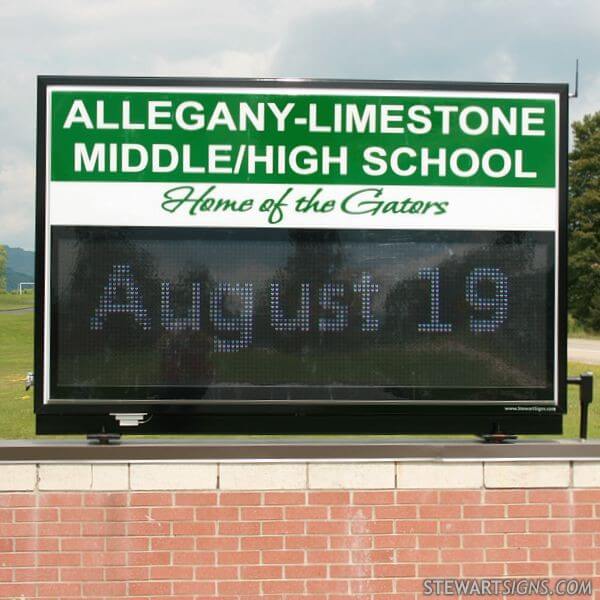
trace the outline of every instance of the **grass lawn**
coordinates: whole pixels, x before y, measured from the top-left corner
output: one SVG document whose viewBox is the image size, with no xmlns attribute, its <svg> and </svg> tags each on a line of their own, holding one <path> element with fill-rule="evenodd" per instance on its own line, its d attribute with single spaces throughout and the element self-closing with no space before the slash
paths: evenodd
<svg viewBox="0 0 600 600">
<path fill-rule="evenodd" d="M 32 391 L 25 392 L 24 383 L 26 373 L 33 368 L 33 313 L 22 314 L 0 313 L 0 439 L 15 439 L 32 438 L 34 434 L 34 420 L 32 398 Z M 590 407 L 589 422 L 589 437 L 600 438 L 600 365 L 590 365 L 569 362 L 569 375 L 578 375 L 586 371 L 592 371 L 595 376 L 595 388 L 594 401 Z M 577 438 L 579 433 L 579 414 L 578 387 L 569 386 L 569 411 L 564 423 L 564 438 Z"/>
<path fill-rule="evenodd" d="M 0 293 L 0 311 L 5 310 L 33 307 L 34 301 L 34 297 L 32 292 L 29 291 L 21 295 L 14 293 Z"/>
</svg>

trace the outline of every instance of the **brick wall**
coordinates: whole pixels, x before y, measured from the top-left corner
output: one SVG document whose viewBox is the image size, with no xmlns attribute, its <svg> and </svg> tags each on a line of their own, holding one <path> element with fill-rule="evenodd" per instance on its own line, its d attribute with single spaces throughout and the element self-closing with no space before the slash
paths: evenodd
<svg viewBox="0 0 600 600">
<path fill-rule="evenodd" d="M 122 598 L 235 599 L 264 598 L 274 600 L 411 599 L 421 595 L 425 578 L 452 577 L 577 577 L 594 579 L 594 588 L 600 589 L 600 463 L 377 463 L 134 464 L 0 465 L 0 572 L 0 598 Z"/>
</svg>

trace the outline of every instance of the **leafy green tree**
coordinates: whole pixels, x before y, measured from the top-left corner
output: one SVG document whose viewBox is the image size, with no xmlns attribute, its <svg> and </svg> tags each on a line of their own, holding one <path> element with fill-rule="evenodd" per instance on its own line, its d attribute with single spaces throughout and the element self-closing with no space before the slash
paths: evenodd
<svg viewBox="0 0 600 600">
<path fill-rule="evenodd" d="M 573 123 L 574 145 L 570 157 L 569 228 L 569 308 L 575 319 L 588 329 L 600 331 L 600 111 Z"/>
<path fill-rule="evenodd" d="M 7 258 L 7 251 L 5 246 L 0 245 L 0 292 L 5 292 L 6 288 Z"/>
</svg>

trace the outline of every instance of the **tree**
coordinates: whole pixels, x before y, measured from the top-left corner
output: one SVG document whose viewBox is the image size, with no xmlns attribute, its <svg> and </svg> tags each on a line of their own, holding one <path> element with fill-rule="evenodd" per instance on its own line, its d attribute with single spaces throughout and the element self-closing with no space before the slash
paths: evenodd
<svg viewBox="0 0 600 600">
<path fill-rule="evenodd" d="M 6 284 L 7 262 L 7 250 L 5 246 L 0 245 L 0 292 L 6 292 Z"/>
<path fill-rule="evenodd" d="M 575 319 L 588 329 L 600 331 L 600 111 L 573 123 L 574 144 L 570 159 L 569 224 L 568 228 L 569 242 L 569 308 Z"/>
</svg>

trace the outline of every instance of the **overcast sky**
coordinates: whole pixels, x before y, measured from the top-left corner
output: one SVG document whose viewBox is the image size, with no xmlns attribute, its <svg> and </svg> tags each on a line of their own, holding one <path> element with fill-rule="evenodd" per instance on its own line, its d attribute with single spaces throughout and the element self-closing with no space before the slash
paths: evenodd
<svg viewBox="0 0 600 600">
<path fill-rule="evenodd" d="M 505 82 L 572 82 L 575 58 L 581 58 L 581 98 L 570 102 L 572 120 L 600 109 L 600 0 L 244 0 L 0 0 L 0 243 L 32 249 L 34 214 L 35 87 L 37 74 L 173 76 L 208 76 L 417 79 Z"/>
</svg>

